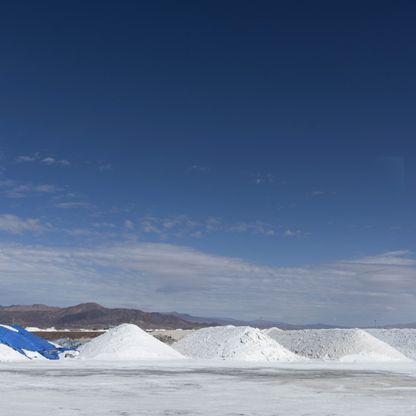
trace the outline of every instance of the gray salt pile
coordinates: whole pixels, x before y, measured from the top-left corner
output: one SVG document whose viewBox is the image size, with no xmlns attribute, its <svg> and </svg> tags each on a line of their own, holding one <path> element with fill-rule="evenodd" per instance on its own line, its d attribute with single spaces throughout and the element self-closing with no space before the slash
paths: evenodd
<svg viewBox="0 0 416 416">
<path fill-rule="evenodd" d="M 317 330 L 301 330 L 279 331 L 270 331 L 269 334 L 274 339 L 289 350 L 300 355 L 313 359 L 326 360 L 337 360 L 347 362 L 395 361 L 407 361 L 408 359 L 401 352 L 363 330 L 357 329 L 321 329 Z"/>
<path fill-rule="evenodd" d="M 406 329 L 373 329 L 365 330 L 369 333 L 384 342 L 390 345 L 411 359 L 416 360 L 416 329 Z"/>
</svg>

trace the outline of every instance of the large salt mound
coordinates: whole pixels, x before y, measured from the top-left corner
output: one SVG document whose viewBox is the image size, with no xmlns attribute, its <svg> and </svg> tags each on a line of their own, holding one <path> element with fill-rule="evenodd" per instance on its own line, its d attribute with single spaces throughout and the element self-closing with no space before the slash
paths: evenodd
<svg viewBox="0 0 416 416">
<path fill-rule="evenodd" d="M 184 357 L 181 354 L 169 346 L 161 342 L 141 329 L 137 326 L 132 324 L 123 324 L 110 330 L 79 348 L 81 359 L 104 360 L 149 360 L 172 359 L 179 359 Z"/>
<path fill-rule="evenodd" d="M 404 361 L 408 360 L 404 355 L 389 345 L 366 332 L 366 331 L 358 329 L 320 329 L 318 330 L 302 330 L 278 331 L 270 332 L 270 336 L 292 352 L 314 359 L 333 360 L 361 362 L 372 361 Z"/>
<path fill-rule="evenodd" d="M 176 350 L 189 357 L 203 359 L 215 359 L 249 361 L 298 361 L 304 359 L 297 356 L 280 345 L 268 336 L 264 334 L 258 329 L 247 327 L 221 326 L 201 329 L 187 336 L 174 344 L 172 345 Z"/>
<path fill-rule="evenodd" d="M 390 345 L 411 359 L 416 360 L 416 329 L 368 329 L 367 332 Z"/>
<path fill-rule="evenodd" d="M 7 362 L 24 361 L 28 359 L 28 358 L 16 351 L 10 347 L 4 344 L 0 344 L 0 362 Z"/>
</svg>

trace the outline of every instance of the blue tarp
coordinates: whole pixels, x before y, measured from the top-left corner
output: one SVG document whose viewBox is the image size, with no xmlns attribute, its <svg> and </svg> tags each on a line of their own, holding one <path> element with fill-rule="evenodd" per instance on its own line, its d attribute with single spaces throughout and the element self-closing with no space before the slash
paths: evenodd
<svg viewBox="0 0 416 416">
<path fill-rule="evenodd" d="M 70 350 L 67 348 L 59 348 L 44 339 L 33 334 L 27 331 L 23 328 L 17 325 L 5 326 L 0 326 L 0 344 L 4 344 L 24 355 L 27 356 L 26 351 L 37 352 L 47 359 L 55 360 L 59 358 L 59 353 Z"/>
</svg>

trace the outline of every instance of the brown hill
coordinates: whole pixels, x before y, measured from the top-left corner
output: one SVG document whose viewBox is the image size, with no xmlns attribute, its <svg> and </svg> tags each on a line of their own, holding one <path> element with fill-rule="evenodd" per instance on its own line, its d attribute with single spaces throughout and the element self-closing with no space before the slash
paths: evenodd
<svg viewBox="0 0 416 416">
<path fill-rule="evenodd" d="M 81 328 L 90 329 L 103 329 L 123 323 L 133 323 L 144 329 L 150 329 L 161 328 L 172 329 L 181 328 L 185 329 L 199 327 L 200 325 L 172 315 L 153 312 L 146 312 L 136 309 L 114 308 L 107 308 L 95 303 L 86 303 L 70 307 L 62 308 L 43 305 L 14 305 L 4 307 L 0 306 L 0 323 L 7 324 L 17 324 L 25 327 L 30 326 L 42 328 L 54 327 L 58 329 L 77 329 Z"/>
</svg>

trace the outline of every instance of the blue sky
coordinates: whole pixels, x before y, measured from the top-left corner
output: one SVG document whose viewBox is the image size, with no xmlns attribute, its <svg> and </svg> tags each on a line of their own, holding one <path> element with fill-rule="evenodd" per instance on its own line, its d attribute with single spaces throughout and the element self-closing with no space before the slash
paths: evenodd
<svg viewBox="0 0 416 416">
<path fill-rule="evenodd" d="M 21 2 L 3 5 L 0 15 L 0 304 L 40 302 L 65 305 L 89 300 L 116 306 L 250 318 L 261 317 L 292 322 L 319 321 L 344 324 L 411 321 L 416 294 L 415 227 L 416 148 L 415 144 L 416 30 L 413 21 L 415 6 L 409 1 L 387 2 L 221 2 L 156 1 L 148 4 L 100 2 Z"/>
</svg>

